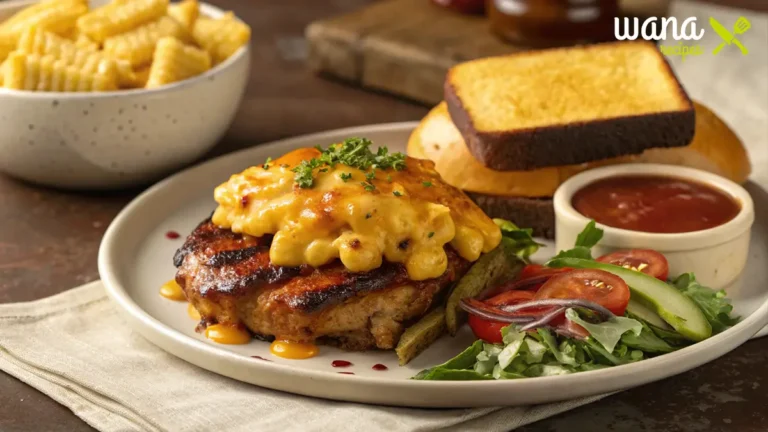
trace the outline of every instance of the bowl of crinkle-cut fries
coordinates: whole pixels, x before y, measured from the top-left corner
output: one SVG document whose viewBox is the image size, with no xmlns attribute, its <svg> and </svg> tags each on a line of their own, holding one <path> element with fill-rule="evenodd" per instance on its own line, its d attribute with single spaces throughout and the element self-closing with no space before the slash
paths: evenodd
<svg viewBox="0 0 768 432">
<path fill-rule="evenodd" d="M 101 189 L 130 186 L 154 180 L 199 158 L 223 136 L 235 115 L 248 80 L 250 28 L 233 14 L 194 0 L 113 0 L 89 5 L 88 0 L 0 1 L 0 171 L 31 182 L 62 188 L 81 189 Z"/>
</svg>

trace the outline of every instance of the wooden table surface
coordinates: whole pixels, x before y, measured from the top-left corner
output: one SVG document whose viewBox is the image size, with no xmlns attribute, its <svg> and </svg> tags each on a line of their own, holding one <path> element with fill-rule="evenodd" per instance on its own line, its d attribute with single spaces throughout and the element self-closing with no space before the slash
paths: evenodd
<svg viewBox="0 0 768 432">
<path fill-rule="evenodd" d="M 244 101 L 230 132 L 208 157 L 279 138 L 347 126 L 419 119 L 427 112 L 426 108 L 385 96 L 365 92 L 309 75 L 303 63 L 306 52 L 302 37 L 304 27 L 313 20 L 344 12 L 369 3 L 365 0 L 257 0 L 218 0 L 211 3 L 233 10 L 253 27 L 252 76 Z M 764 431 L 768 422 L 768 392 L 768 337 L 746 344 L 722 358 L 688 373 L 621 393 L 598 402 L 520 429 L 524 431 L 732 431 Z M 70 193 L 37 187 L 0 175 L 0 303 L 20 302 L 43 298 L 98 278 L 96 263 L 98 245 L 106 227 L 117 213 L 141 189 L 109 194 Z M 93 430 L 68 410 L 43 394 L 0 371 L 0 431 L 88 431 Z M 767 10 L 768 2 L 761 0 L 742 0 L 741 4 Z"/>
</svg>

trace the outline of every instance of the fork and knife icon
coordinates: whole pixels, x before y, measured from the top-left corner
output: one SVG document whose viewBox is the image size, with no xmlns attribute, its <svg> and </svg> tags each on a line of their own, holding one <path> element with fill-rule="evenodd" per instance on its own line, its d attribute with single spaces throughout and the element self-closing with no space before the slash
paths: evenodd
<svg viewBox="0 0 768 432">
<path fill-rule="evenodd" d="M 713 51 L 713 54 L 716 55 L 727 45 L 733 44 L 737 46 L 743 55 L 747 55 L 748 51 L 736 37 L 735 33 L 740 35 L 746 32 L 751 27 L 751 23 L 744 17 L 739 17 L 733 27 L 733 33 L 714 18 L 710 17 L 709 22 L 713 29 L 723 40 Z"/>
</svg>

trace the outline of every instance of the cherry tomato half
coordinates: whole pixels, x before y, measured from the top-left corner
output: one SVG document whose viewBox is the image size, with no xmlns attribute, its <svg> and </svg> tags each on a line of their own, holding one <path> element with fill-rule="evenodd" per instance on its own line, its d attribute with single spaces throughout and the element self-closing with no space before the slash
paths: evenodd
<svg viewBox="0 0 768 432">
<path fill-rule="evenodd" d="M 660 253 L 656 251 L 647 249 L 632 249 L 630 250 L 622 250 L 607 254 L 597 259 L 600 262 L 607 263 L 624 267 L 639 271 L 666 282 L 669 272 L 669 267 L 666 258 Z"/>
<path fill-rule="evenodd" d="M 522 270 L 517 280 L 522 280 L 534 277 L 545 275 L 553 275 L 565 272 L 572 270 L 572 268 L 562 267 L 564 268 L 553 268 L 547 267 L 543 265 L 537 264 L 527 264 Z"/>
<path fill-rule="evenodd" d="M 569 272 L 556 275 L 549 279 L 535 295 L 534 300 L 551 298 L 568 299 L 583 299 L 591 301 L 603 306 L 618 316 L 623 316 L 630 298 L 630 292 L 628 286 L 620 277 L 604 271 L 591 269 L 577 269 Z"/>
<path fill-rule="evenodd" d="M 468 322 L 472 330 L 476 337 L 490 343 L 502 343 L 501 329 L 510 324 L 501 322 L 489 320 L 470 314 Z M 493 306 L 508 305 L 516 304 L 532 300 L 534 297 L 534 293 L 529 291 L 517 291 L 513 290 L 501 294 L 486 301 L 486 303 Z"/>
</svg>

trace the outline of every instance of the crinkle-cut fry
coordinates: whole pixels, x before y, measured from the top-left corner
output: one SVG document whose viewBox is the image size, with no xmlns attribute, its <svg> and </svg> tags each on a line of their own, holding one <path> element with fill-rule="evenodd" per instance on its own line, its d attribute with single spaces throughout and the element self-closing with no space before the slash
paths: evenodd
<svg viewBox="0 0 768 432">
<path fill-rule="evenodd" d="M 170 37 L 164 37 L 157 43 L 147 83 L 145 88 L 154 88 L 189 78 L 203 73 L 211 68 L 211 59 L 208 52 L 183 43 L 177 39 Z"/>
<path fill-rule="evenodd" d="M 144 88 L 146 85 L 149 77 L 151 66 L 149 65 L 138 69 L 135 72 L 136 79 L 131 87 L 136 88 Z"/>
<path fill-rule="evenodd" d="M 168 16 L 162 16 L 157 20 L 125 33 L 108 38 L 104 41 L 103 50 L 114 58 L 127 60 L 135 69 L 151 62 L 157 42 L 164 37 L 174 37 L 187 42 L 191 37 L 186 29 L 174 19 Z"/>
<path fill-rule="evenodd" d="M 74 39 L 74 43 L 78 48 L 89 51 L 98 51 L 100 47 L 99 48 L 99 44 L 92 40 L 86 35 L 78 32 Z"/>
<path fill-rule="evenodd" d="M 13 35 L 2 33 L 0 33 L 0 63 L 2 63 L 10 53 L 16 49 L 16 43 L 17 38 Z"/>
<path fill-rule="evenodd" d="M 81 92 L 92 91 L 104 91 L 116 89 L 115 82 L 102 73 L 89 73 L 67 65 L 62 61 L 49 56 L 39 56 L 35 54 L 27 54 L 19 52 L 13 52 L 8 58 L 4 73 L 4 87 L 11 89 L 37 91 Z"/>
<path fill-rule="evenodd" d="M 71 0 L 66 0 L 50 4 L 49 6 L 23 18 L 10 23 L 6 23 L 2 29 L 3 33 L 14 35 L 18 38 L 21 33 L 28 27 L 37 27 L 60 35 L 70 33 L 75 26 L 78 19 L 86 14 L 88 10 L 87 6 Z"/>
<path fill-rule="evenodd" d="M 175 3 L 171 3 L 168 8 L 168 15 L 176 20 L 183 25 L 184 25 L 187 30 L 191 32 L 194 27 L 194 24 L 199 15 L 199 5 L 197 0 L 185 0 Z"/>
<path fill-rule="evenodd" d="M 120 1 L 116 0 L 81 17 L 77 22 L 78 29 L 96 42 L 102 43 L 109 37 L 126 32 L 155 20 L 166 14 L 169 0 L 142 0 Z"/>
<path fill-rule="evenodd" d="M 79 48 L 90 51 L 97 51 L 100 49 L 100 45 L 81 32 L 75 27 L 72 31 L 67 34 L 59 35 L 75 43 L 75 45 Z"/>
<path fill-rule="evenodd" d="M 193 30 L 193 36 L 198 45 L 204 48 L 210 53 L 215 64 L 219 63 L 225 60 L 250 40 L 250 27 L 236 18 L 229 12 L 217 20 L 202 17 L 198 18 L 195 23 Z"/>
<path fill-rule="evenodd" d="M 23 21 L 25 21 L 34 16 L 41 13 L 43 11 L 62 4 L 71 3 L 82 5 L 88 7 L 87 1 L 81 0 L 45 0 L 29 6 L 19 11 L 4 21 L 0 22 L 0 29 L 8 29 Z"/>
<path fill-rule="evenodd" d="M 128 86 L 136 80 L 133 70 L 127 61 L 115 59 L 102 52 L 78 47 L 76 43 L 49 32 L 41 30 L 36 27 L 30 27 L 22 33 L 17 46 L 18 51 L 29 54 L 36 54 L 42 56 L 49 56 L 61 61 L 67 66 L 72 66 L 84 73 L 94 74 L 98 72 L 100 68 L 106 68 L 105 71 L 113 71 L 109 73 L 104 75 L 110 78 L 116 77 L 121 86 Z"/>
</svg>

